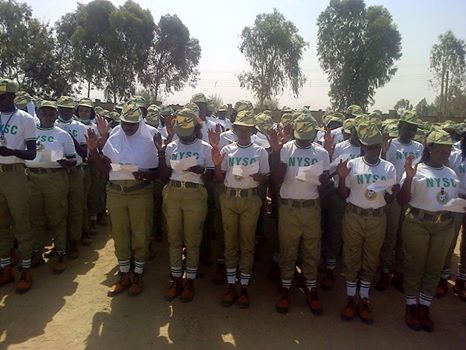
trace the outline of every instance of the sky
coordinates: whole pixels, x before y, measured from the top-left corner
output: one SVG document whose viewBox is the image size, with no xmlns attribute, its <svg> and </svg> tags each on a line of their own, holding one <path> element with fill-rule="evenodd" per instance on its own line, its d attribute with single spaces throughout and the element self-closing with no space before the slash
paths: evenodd
<svg viewBox="0 0 466 350">
<path fill-rule="evenodd" d="M 194 92 L 202 92 L 207 95 L 216 95 L 222 98 L 224 103 L 232 103 L 241 99 L 254 99 L 252 93 L 240 87 L 236 76 L 243 71 L 248 70 L 248 64 L 238 49 L 241 31 L 244 27 L 253 25 L 256 15 L 263 13 L 271 13 L 274 7 L 297 26 L 300 35 L 310 44 L 303 56 L 302 68 L 307 78 L 307 82 L 296 99 L 288 88 L 279 98 L 280 106 L 286 105 L 295 108 L 308 104 L 313 109 L 326 109 L 330 104 L 328 95 L 329 85 L 326 74 L 322 71 L 317 56 L 317 17 L 328 6 L 329 0 L 237 0 L 233 1 L 221 0 L 137 0 L 141 7 L 150 10 L 156 23 L 163 14 L 176 14 L 189 29 L 191 36 L 199 39 L 202 51 L 199 67 L 200 79 L 195 89 L 187 88 L 165 98 L 167 103 L 186 103 Z M 370 108 L 386 111 L 392 108 L 399 99 L 406 98 L 415 105 L 424 97 L 429 103 L 438 95 L 429 82 L 432 77 L 429 67 L 430 50 L 437 41 L 439 35 L 451 29 L 458 38 L 466 39 L 466 0 L 365 0 L 366 5 L 383 5 L 388 9 L 401 34 L 402 40 L 402 58 L 396 62 L 397 72 L 390 82 L 376 92 L 374 105 Z M 68 0 L 26 0 L 32 8 L 34 16 L 45 22 L 54 23 L 65 13 L 75 11 L 77 7 L 77 2 Z M 102 98 L 102 92 L 92 91 L 91 98 Z M 119 1 L 112 1 L 117 7 L 125 2 Z M 80 3 L 86 3 L 90 1 L 84 0 Z"/>
</svg>

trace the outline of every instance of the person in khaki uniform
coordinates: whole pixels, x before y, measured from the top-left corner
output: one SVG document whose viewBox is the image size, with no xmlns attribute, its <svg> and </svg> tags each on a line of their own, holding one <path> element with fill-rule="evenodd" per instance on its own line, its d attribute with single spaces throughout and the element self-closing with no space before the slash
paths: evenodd
<svg viewBox="0 0 466 350">
<path fill-rule="evenodd" d="M 21 258 L 21 274 L 15 289 L 19 293 L 27 292 L 32 286 L 31 262 L 32 244 L 32 238 L 29 211 L 29 193 L 25 171 L 24 161 L 36 158 L 36 140 L 37 134 L 33 118 L 25 112 L 16 108 L 14 104 L 15 95 L 18 90 L 18 84 L 10 79 L 0 77 L 0 218 L 0 287 L 15 281 L 14 274 L 11 264 L 10 249 L 13 236 L 17 241 L 19 254 Z"/>
<path fill-rule="evenodd" d="M 281 296 L 276 305 L 276 310 L 281 313 L 287 313 L 290 306 L 289 292 L 295 273 L 295 269 L 299 256 L 301 259 L 303 274 L 306 280 L 306 301 L 312 313 L 319 315 L 323 313 L 322 306 L 317 294 L 317 269 L 320 257 L 321 229 L 321 211 L 319 195 L 319 185 L 329 185 L 328 171 L 330 162 L 328 152 L 312 142 L 316 135 L 317 122 L 311 115 L 303 113 L 294 120 L 294 139 L 282 145 L 282 134 L 274 130 L 270 132 L 269 141 L 272 147 L 272 177 L 276 183 L 280 184 L 279 231 L 281 286 Z M 306 173 L 313 167 L 318 171 L 317 177 L 306 177 Z"/>
<path fill-rule="evenodd" d="M 43 249 L 47 239 L 48 230 L 52 231 L 54 244 L 58 257 L 53 266 L 53 273 L 62 273 L 66 268 L 67 225 L 68 215 L 68 203 L 69 181 L 67 170 L 75 166 L 76 162 L 76 152 L 72 138 L 67 132 L 54 125 L 59 112 L 55 101 L 43 100 L 39 107 L 38 115 L 40 122 L 37 126 L 37 157 L 31 161 L 26 161 L 27 171 L 30 187 L 30 204 L 32 229 L 34 233 L 33 246 L 33 260 L 41 262 Z"/>
<path fill-rule="evenodd" d="M 207 213 L 207 198 L 208 194 L 204 184 L 212 178 L 213 166 L 211 155 L 211 146 L 199 138 L 200 125 L 198 121 L 198 111 L 186 107 L 178 111 L 175 118 L 175 132 L 178 138 L 167 145 L 166 152 L 166 166 L 171 169 L 170 181 L 163 191 L 163 212 L 166 220 L 168 235 L 171 276 L 173 280 L 165 295 L 166 300 L 171 301 L 179 295 L 185 303 L 194 299 L 194 282 L 197 275 L 204 224 Z M 183 270 L 182 261 L 183 255 L 183 247 L 186 247 L 186 280 L 182 280 Z"/>
<path fill-rule="evenodd" d="M 453 214 L 445 209 L 444 205 L 450 200 L 458 197 L 459 179 L 455 172 L 447 166 L 453 142 L 448 133 L 442 130 L 434 130 L 426 138 L 426 145 L 420 162 L 414 166 L 412 158 L 406 160 L 405 171 L 401 181 L 402 186 L 398 198 L 401 205 L 409 204 L 409 208 L 403 221 L 402 228 L 404 259 L 404 289 L 406 302 L 405 317 L 405 322 L 411 329 L 418 330 L 422 329 L 429 332 L 433 331 L 434 325 L 430 315 L 430 307 L 445 259 L 454 236 L 454 226 Z"/>
<path fill-rule="evenodd" d="M 222 299 L 222 304 L 229 307 L 237 300 L 240 308 L 248 308 L 250 304 L 249 294 L 247 290 L 253 267 L 255 248 L 255 235 L 257 222 L 262 204 L 258 191 L 258 185 L 267 183 L 270 170 L 267 151 L 250 140 L 254 130 L 254 114 L 250 111 L 241 111 L 236 117 L 233 128 L 238 141 L 224 147 L 221 151 L 217 146 L 212 148 L 212 157 L 215 167 L 215 176 L 216 180 L 225 184 L 225 191 L 220 197 L 225 249 L 225 261 L 228 285 L 228 289 Z M 240 272 L 240 287 L 239 294 L 236 289 L 236 277 L 238 264 Z"/>
<path fill-rule="evenodd" d="M 343 219 L 343 271 L 346 282 L 347 303 L 341 312 L 342 319 L 348 321 L 354 318 L 356 309 L 355 298 L 359 279 L 359 302 L 357 308 L 357 312 L 362 321 L 367 324 L 371 324 L 373 320 L 369 298 L 370 287 L 379 263 L 379 254 L 383 243 L 386 226 L 386 219 L 384 208 L 393 198 L 393 193 L 398 190 L 399 186 L 393 185 L 396 181 L 396 171 L 392 164 L 380 158 L 383 137 L 377 126 L 373 123 L 360 123 L 356 127 L 364 156 L 340 163 L 337 167 L 337 171 L 339 178 L 338 190 L 341 197 L 347 201 L 347 207 Z"/>
<path fill-rule="evenodd" d="M 153 217 L 153 207 L 152 180 L 156 178 L 159 165 L 157 147 L 161 147 L 162 141 L 160 135 L 153 137 L 143 120 L 141 110 L 136 103 L 130 102 L 123 106 L 121 117 L 120 129 L 109 137 L 102 150 L 103 158 L 98 151 L 99 140 L 94 130 L 88 130 L 88 148 L 90 153 L 89 160 L 103 176 L 109 176 L 109 182 L 107 186 L 107 200 L 112 226 L 112 235 L 115 245 L 115 254 L 118 260 L 120 278 L 108 291 L 108 296 L 115 296 L 128 289 L 129 296 L 135 296 L 143 292 L 143 283 L 142 276 L 147 256 Z M 134 271 L 130 273 L 130 259 L 134 257 Z"/>
<path fill-rule="evenodd" d="M 422 121 L 417 116 L 414 110 L 406 110 L 400 117 L 398 124 L 399 136 L 384 143 L 382 151 L 382 157 L 394 165 L 397 173 L 397 183 L 399 183 L 404 170 L 404 165 L 408 156 L 412 156 L 416 159 L 420 158 L 423 148 L 421 143 L 414 141 L 414 137 L 418 127 L 422 125 Z M 403 280 L 401 261 L 396 261 L 396 256 L 400 257 L 400 254 L 395 254 L 396 247 L 401 247 L 400 237 L 399 233 L 400 229 L 400 221 L 403 210 L 396 199 L 386 206 L 387 224 L 387 228 L 384 241 L 381 252 L 381 265 L 382 271 L 380 279 L 375 286 L 378 291 L 385 291 L 389 287 L 392 281 L 392 277 L 397 281 Z"/>
<path fill-rule="evenodd" d="M 75 104 L 73 98 L 68 96 L 62 96 L 57 101 L 58 113 L 58 117 L 56 122 L 56 126 L 69 133 L 73 140 L 77 155 L 76 158 L 76 166 L 68 169 L 69 186 L 68 201 L 68 219 L 67 223 L 68 239 L 69 246 L 67 255 L 68 259 L 75 259 L 79 256 L 78 243 L 82 237 L 84 217 L 84 171 L 82 167 L 83 159 L 87 158 L 87 146 L 86 141 L 87 129 L 83 124 L 73 118 L 75 109 Z"/>
<path fill-rule="evenodd" d="M 333 144 L 325 143 L 324 145 L 331 156 L 332 164 L 330 171 L 334 176 L 334 186 L 328 196 L 328 207 L 325 213 L 325 226 L 327 231 L 324 237 L 325 266 L 326 270 L 321 284 L 323 290 L 332 290 L 334 283 L 334 271 L 337 265 L 337 261 L 340 257 L 342 242 L 342 222 L 346 207 L 346 202 L 338 194 L 338 177 L 336 174 L 336 166 L 340 160 L 349 160 L 357 158 L 361 156 L 361 146 L 356 129 L 355 118 L 344 120 L 343 126 L 343 130 L 346 140 L 337 144 L 333 148 Z"/>
</svg>

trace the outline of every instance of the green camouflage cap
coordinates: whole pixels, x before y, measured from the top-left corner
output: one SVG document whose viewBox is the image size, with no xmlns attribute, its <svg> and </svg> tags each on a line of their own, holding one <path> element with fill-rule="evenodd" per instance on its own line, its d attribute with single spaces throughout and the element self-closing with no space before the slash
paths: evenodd
<svg viewBox="0 0 466 350">
<path fill-rule="evenodd" d="M 418 128 L 415 135 L 413 139 L 418 142 L 423 143 L 424 143 L 425 140 L 427 135 L 428 135 L 429 131 L 425 129 Z"/>
<path fill-rule="evenodd" d="M 75 103 L 73 98 L 69 96 L 62 96 L 58 98 L 57 102 L 57 106 L 63 108 L 67 108 L 74 109 L 75 107 Z"/>
<path fill-rule="evenodd" d="M 120 113 L 116 112 L 117 111 L 112 111 L 111 113 L 110 111 L 109 118 L 110 118 L 115 122 L 119 123 L 120 121 Z"/>
<path fill-rule="evenodd" d="M 130 99 L 131 102 L 135 102 L 139 107 L 145 107 L 145 102 L 146 102 L 144 97 L 139 95 L 134 95 L 136 96 L 132 96 Z"/>
<path fill-rule="evenodd" d="M 216 111 L 216 108 L 214 104 L 212 99 L 207 99 L 207 110 L 213 113 L 217 112 Z"/>
<path fill-rule="evenodd" d="M 186 137 L 192 135 L 198 122 L 198 113 L 189 108 L 184 108 L 176 112 L 175 125 L 174 129 L 176 134 L 181 137 Z"/>
<path fill-rule="evenodd" d="M 207 105 L 207 99 L 203 93 L 195 93 L 191 98 L 190 102 L 195 103 L 206 103 Z"/>
<path fill-rule="evenodd" d="M 153 104 L 149 106 L 147 110 L 147 114 L 145 119 L 146 123 L 152 126 L 158 126 L 160 122 L 160 109 L 157 105 Z"/>
<path fill-rule="evenodd" d="M 466 123 L 462 122 L 464 123 L 458 123 L 457 126 L 457 131 L 460 135 L 461 134 L 466 132 Z"/>
<path fill-rule="evenodd" d="M 94 108 L 94 105 L 91 99 L 87 98 L 82 98 L 78 103 L 77 107 L 81 106 L 85 107 Z"/>
<path fill-rule="evenodd" d="M 243 110 L 239 112 L 238 113 L 234 122 L 234 125 L 253 127 L 255 126 L 255 118 L 252 110 Z"/>
<path fill-rule="evenodd" d="M 384 128 L 389 125 L 393 124 L 397 125 L 399 120 L 398 119 L 394 119 L 388 118 L 390 119 L 386 119 L 382 121 L 382 127 Z"/>
<path fill-rule="evenodd" d="M 17 83 L 13 80 L 6 78 L 0 78 L 0 95 L 7 93 L 15 93 L 18 91 L 19 87 Z"/>
<path fill-rule="evenodd" d="M 422 125 L 422 121 L 418 117 L 415 111 L 411 110 L 405 110 L 400 117 L 399 121 L 400 121 L 414 125 L 418 126 Z"/>
<path fill-rule="evenodd" d="M 254 109 L 253 105 L 250 101 L 246 100 L 241 100 L 236 102 L 233 109 L 238 113 L 242 111 L 248 110 L 249 111 L 253 111 Z"/>
<path fill-rule="evenodd" d="M 281 120 L 280 121 L 284 127 L 285 126 L 292 125 L 294 120 L 293 114 L 291 113 L 285 113 L 281 116 Z"/>
<path fill-rule="evenodd" d="M 381 144 L 383 140 L 383 138 L 382 134 L 379 129 L 375 124 L 371 123 L 362 123 L 357 126 L 357 131 L 360 142 L 365 145 L 370 145 Z"/>
<path fill-rule="evenodd" d="M 114 110 L 119 113 L 121 113 L 123 106 L 123 104 L 119 103 L 114 106 Z"/>
<path fill-rule="evenodd" d="M 383 112 L 381 110 L 377 110 L 377 109 L 375 110 L 371 113 L 376 114 L 380 119 L 383 115 Z"/>
<path fill-rule="evenodd" d="M 173 110 L 170 106 L 166 105 L 162 106 L 161 106 L 160 110 L 160 114 L 165 117 L 168 116 L 173 115 L 174 111 Z"/>
<path fill-rule="evenodd" d="M 182 107 L 185 108 L 187 108 L 191 110 L 195 113 L 197 114 L 195 115 L 199 115 L 200 111 L 200 110 L 196 103 L 192 102 L 190 102 L 186 104 Z"/>
<path fill-rule="evenodd" d="M 264 112 L 256 116 L 255 121 L 255 127 L 262 133 L 266 135 L 267 135 L 270 130 L 273 126 L 273 120 L 270 114 Z"/>
<path fill-rule="evenodd" d="M 382 122 L 382 120 L 378 114 L 373 112 L 372 112 L 368 117 L 371 123 L 375 124 L 375 125 L 380 131 L 383 127 Z"/>
<path fill-rule="evenodd" d="M 458 127 L 456 123 L 450 120 L 446 120 L 441 126 L 442 129 L 447 131 L 449 130 L 454 131 L 456 132 Z"/>
<path fill-rule="evenodd" d="M 355 127 L 355 119 L 353 118 L 348 119 L 344 120 L 343 125 L 343 129 L 345 133 L 350 134 L 352 129 Z"/>
<path fill-rule="evenodd" d="M 51 108 L 57 110 L 58 110 L 57 105 L 58 104 L 54 101 L 48 100 L 42 100 L 40 104 L 39 109 L 42 108 Z"/>
<path fill-rule="evenodd" d="M 315 136 L 315 132 L 317 129 L 317 123 L 315 119 L 309 114 L 305 113 L 302 113 L 294 119 L 293 125 L 294 135 L 295 139 L 304 140 L 312 140 Z"/>
<path fill-rule="evenodd" d="M 324 125 L 326 126 L 332 122 L 337 122 L 341 124 L 343 124 L 343 118 L 340 117 L 334 114 L 332 114 L 324 116 L 323 121 Z"/>
<path fill-rule="evenodd" d="M 21 91 L 21 94 L 19 91 L 16 95 L 15 100 L 14 98 L 14 103 L 17 107 L 21 108 L 25 108 L 26 107 L 28 103 L 32 101 L 32 98 L 27 92 Z"/>
<path fill-rule="evenodd" d="M 226 112 L 228 111 L 228 107 L 227 105 L 223 105 L 216 111 L 221 112 Z"/>
<path fill-rule="evenodd" d="M 293 111 L 290 107 L 286 106 L 283 106 L 281 111 L 284 113 L 291 113 Z"/>
<path fill-rule="evenodd" d="M 398 125 L 393 123 L 385 126 L 383 130 L 390 138 L 395 138 L 399 136 L 399 134 Z"/>
<path fill-rule="evenodd" d="M 451 137 L 449 133 L 443 130 L 434 130 L 429 133 L 426 138 L 426 143 L 430 144 L 430 143 L 446 145 L 453 145 L 453 142 Z"/>
<path fill-rule="evenodd" d="M 140 122 L 142 118 L 142 110 L 141 112 L 139 105 L 135 102 L 131 101 L 124 104 L 122 110 L 120 117 L 120 120 L 127 123 L 131 123 L 135 124 Z"/>
<path fill-rule="evenodd" d="M 100 106 L 96 106 L 94 109 L 95 113 L 100 116 L 102 116 L 104 112 L 104 108 Z"/>
<path fill-rule="evenodd" d="M 358 105 L 351 105 L 347 108 L 346 113 L 346 114 L 350 114 L 356 117 L 363 114 L 363 112 L 362 108 Z"/>
</svg>

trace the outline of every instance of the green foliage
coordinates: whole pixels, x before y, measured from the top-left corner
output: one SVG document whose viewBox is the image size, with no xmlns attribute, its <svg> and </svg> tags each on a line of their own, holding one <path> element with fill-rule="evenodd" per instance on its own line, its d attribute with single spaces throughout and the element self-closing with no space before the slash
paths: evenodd
<svg viewBox="0 0 466 350">
<path fill-rule="evenodd" d="M 152 90 L 156 99 L 161 93 L 170 94 L 181 89 L 187 84 L 194 88 L 199 78 L 199 72 L 196 68 L 199 63 L 201 52 L 201 48 L 197 39 L 190 37 L 189 30 L 176 15 L 166 15 L 161 17 L 159 22 L 155 29 L 155 34 L 150 49 L 144 70 L 140 76 L 140 80 L 144 87 Z"/>
<path fill-rule="evenodd" d="M 287 21 L 275 8 L 272 14 L 261 14 L 256 17 L 253 27 L 244 27 L 241 36 L 241 43 L 239 47 L 251 67 L 251 71 L 242 73 L 238 75 L 240 86 L 248 89 L 253 92 L 262 108 L 265 100 L 283 92 L 286 85 L 290 85 L 295 96 L 299 96 L 299 90 L 304 84 L 306 80 L 300 66 L 303 52 L 308 45 L 298 33 L 298 29 L 291 21 Z"/>
<path fill-rule="evenodd" d="M 373 103 L 373 97 L 377 88 L 385 85 L 393 76 L 397 70 L 393 63 L 401 57 L 401 36 L 387 9 L 382 6 L 371 6 L 367 8 L 362 0 L 331 0 L 329 6 L 318 16 L 318 39 L 317 48 L 319 60 L 324 71 L 328 74 L 331 85 L 329 94 L 334 109 L 341 110 L 352 104 L 360 105 L 363 109 L 367 109 L 368 104 Z"/>
<path fill-rule="evenodd" d="M 399 102 L 398 100 L 394 106 L 394 109 L 397 110 L 401 109 L 408 110 L 413 109 L 413 106 L 408 99 L 400 99 Z"/>
<path fill-rule="evenodd" d="M 216 109 L 218 109 L 224 105 L 223 100 L 221 96 L 217 94 L 213 94 L 208 96 L 208 98 L 212 100 L 213 104 L 214 105 Z"/>
<path fill-rule="evenodd" d="M 436 116 L 438 112 L 437 113 L 437 108 L 433 103 L 429 104 L 426 100 L 427 99 L 423 98 L 418 103 L 415 108 L 417 115 L 422 117 L 427 116 Z"/>
</svg>

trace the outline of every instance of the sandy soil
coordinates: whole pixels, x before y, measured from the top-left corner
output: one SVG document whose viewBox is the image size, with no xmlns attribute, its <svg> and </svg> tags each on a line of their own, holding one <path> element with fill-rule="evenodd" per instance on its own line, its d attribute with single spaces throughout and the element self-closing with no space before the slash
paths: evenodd
<svg viewBox="0 0 466 350">
<path fill-rule="evenodd" d="M 228 349 L 232 348 L 251 349 L 383 349 L 464 349 L 466 342 L 466 303 L 462 302 L 450 292 L 446 297 L 434 301 L 432 309 L 437 328 L 433 334 L 411 331 L 403 324 L 404 297 L 394 289 L 382 293 L 375 291 L 372 296 L 375 318 L 375 325 L 367 326 L 357 319 L 349 323 L 340 320 L 339 311 L 345 299 L 343 278 L 339 277 L 336 287 L 332 292 L 320 292 L 325 314 L 320 317 L 311 314 L 300 291 L 295 289 L 292 296 L 292 309 L 288 315 L 278 314 L 273 308 L 278 297 L 277 286 L 267 279 L 270 252 L 267 248 L 258 253 L 254 277 L 250 290 L 252 304 L 250 310 L 241 310 L 235 305 L 230 308 L 221 307 L 220 300 L 224 287 L 211 284 L 214 268 L 202 267 L 203 277 L 198 280 L 196 299 L 187 305 L 177 300 L 171 303 L 164 301 L 163 294 L 168 285 L 168 260 L 166 243 L 158 244 L 156 260 L 148 262 L 144 278 L 145 290 L 139 297 L 132 298 L 125 294 L 110 299 L 105 293 L 114 280 L 117 270 L 112 241 L 106 229 L 102 227 L 92 247 L 83 248 L 79 259 L 69 264 L 69 268 L 62 275 L 52 275 L 50 264 L 34 269 L 35 286 L 24 296 L 15 295 L 13 283 L 0 289 L 0 349 Z"/>
</svg>

